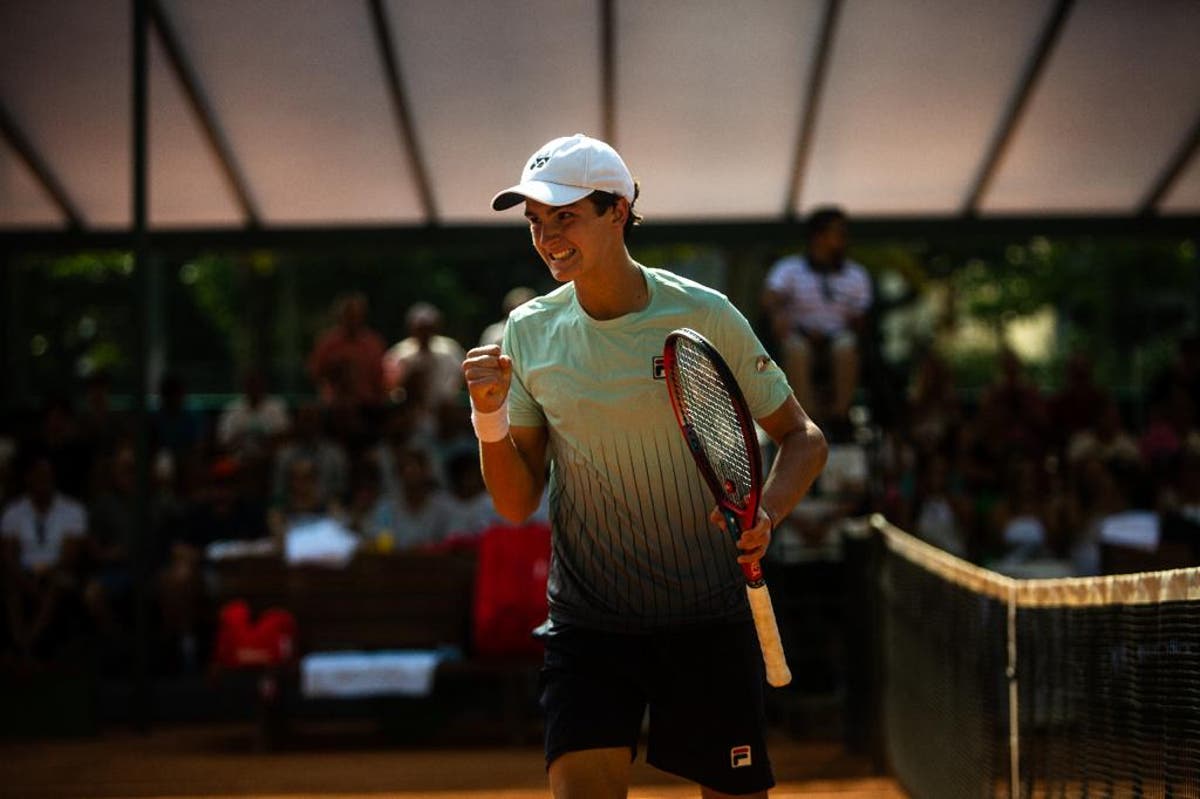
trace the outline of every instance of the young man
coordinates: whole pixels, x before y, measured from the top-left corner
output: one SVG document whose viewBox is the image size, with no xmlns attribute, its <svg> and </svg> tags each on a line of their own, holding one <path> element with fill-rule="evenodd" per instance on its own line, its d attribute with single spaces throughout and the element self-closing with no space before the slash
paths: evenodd
<svg viewBox="0 0 1200 799">
<path fill-rule="evenodd" d="M 632 208 L 639 192 L 622 158 L 608 145 L 580 134 L 553 140 L 532 155 L 519 184 L 494 196 L 493 209 L 503 210 L 523 202 L 535 249 L 561 287 L 512 311 L 501 345 L 473 348 L 464 362 L 485 482 L 499 513 L 516 523 L 533 513 L 548 484 L 553 535 L 541 700 L 546 714 L 546 754 L 550 785 L 556 797 L 624 797 L 645 711 L 649 707 L 648 763 L 699 783 L 703 796 L 764 795 L 774 782 L 765 749 L 764 669 L 737 561 L 756 561 L 766 553 L 772 527 L 803 497 L 824 464 L 826 448 L 822 434 L 803 411 L 743 316 L 719 293 L 665 271 L 645 268 L 631 258 L 624 237 L 639 218 Z M 717 528 L 718 515 L 675 423 L 661 369 L 664 339 L 670 331 L 686 325 L 706 335 L 730 363 L 758 421 L 780 448 L 766 481 L 758 523 L 735 543 Z"/>
</svg>

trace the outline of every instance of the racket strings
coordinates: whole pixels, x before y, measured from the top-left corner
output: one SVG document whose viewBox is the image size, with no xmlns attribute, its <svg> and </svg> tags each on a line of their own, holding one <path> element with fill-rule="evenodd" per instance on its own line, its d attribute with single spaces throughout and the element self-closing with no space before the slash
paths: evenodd
<svg viewBox="0 0 1200 799">
<path fill-rule="evenodd" d="M 721 373 L 704 351 L 686 339 L 679 339 L 676 348 L 677 368 L 675 372 L 675 383 L 683 417 L 692 435 L 700 443 L 724 493 L 731 502 L 744 508 L 751 493 L 754 479 L 750 456 L 740 420 L 735 410 L 735 401 Z"/>
</svg>

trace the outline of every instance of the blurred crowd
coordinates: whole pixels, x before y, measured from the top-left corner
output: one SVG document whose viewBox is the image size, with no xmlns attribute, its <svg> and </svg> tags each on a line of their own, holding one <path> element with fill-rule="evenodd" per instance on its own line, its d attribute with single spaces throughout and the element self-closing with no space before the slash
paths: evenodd
<svg viewBox="0 0 1200 799">
<path fill-rule="evenodd" d="M 204 662 L 216 613 L 204 565 L 214 546 L 243 541 L 281 549 L 289 533 L 317 521 L 332 524 L 366 546 L 383 552 L 428 547 L 477 535 L 499 520 L 484 489 L 460 366 L 467 345 L 443 334 L 441 311 L 421 302 L 406 310 L 406 337 L 390 345 L 371 325 L 368 297 L 353 292 L 335 300 L 331 325 L 315 339 L 307 363 L 312 399 L 290 403 L 272 392 L 264 369 L 249 370 L 236 397 L 217 412 L 197 412 L 179 375 L 164 375 L 143 443 L 135 416 L 113 410 L 108 377 L 91 375 L 77 397 L 51 397 L 35 416 L 0 431 L 0 533 L 4 554 L 0 650 L 5 658 L 32 660 L 69 656 L 80 641 L 106 640 L 114 669 L 126 669 L 138 598 L 145 597 L 158 670 L 194 669 Z M 1195 565 L 1200 534 L 1200 339 L 1183 340 L 1173 364 L 1144 388 L 1136 406 L 1097 382 L 1087 353 L 1074 353 L 1052 392 L 1033 382 L 1013 350 L 1000 352 L 993 381 L 980 392 L 962 390 L 946 360 L 932 348 L 915 361 L 900 408 L 882 427 L 856 420 L 854 407 L 871 403 L 868 359 L 847 359 L 849 349 L 870 340 L 863 318 L 871 299 L 857 275 L 842 282 L 828 273 L 845 249 L 844 233 L 833 232 L 833 265 L 810 280 L 794 262 L 773 274 L 762 311 L 773 331 L 793 338 L 777 350 L 812 402 L 812 412 L 834 444 L 830 457 L 851 448 L 867 466 L 860 484 L 834 516 L 883 512 L 893 523 L 952 553 L 1013 576 L 1091 575 L 1128 568 L 1112 553 L 1132 550 L 1143 568 Z M 808 303 L 846 299 L 847 316 L 798 342 L 787 322 L 789 285 L 812 293 Z M 534 295 L 520 287 L 507 295 L 498 321 L 479 334 L 478 343 L 498 343 L 508 311 Z M 807 540 L 813 526 L 811 510 L 831 493 L 819 485 L 791 519 Z M 140 442 L 144 444 L 149 468 L 139 469 Z"/>
<path fill-rule="evenodd" d="M 289 535 L 300 529 L 334 529 L 379 552 L 431 547 L 475 536 L 499 520 L 484 489 L 461 371 L 464 345 L 442 334 L 441 310 L 423 301 L 407 309 L 405 338 L 389 346 L 370 324 L 368 298 L 359 292 L 335 300 L 331 325 L 318 336 L 306 361 L 314 398 L 292 404 L 272 392 L 263 368 L 245 373 L 239 393 L 216 413 L 196 410 L 179 375 L 163 376 L 143 441 L 149 467 L 139 471 L 139 424 L 135 414 L 113 410 L 110 380 L 103 372 L 87 378 L 80 397 L 51 397 L 31 419 L 14 420 L 0 435 L 0 540 L 3 544 L 3 613 L 0 619 L 0 655 L 27 662 L 75 656 L 79 647 L 102 642 L 100 655 L 114 671 L 129 667 L 139 595 L 147 599 L 155 668 L 166 672 L 199 668 L 208 653 L 216 614 L 204 562 L 231 542 L 282 550 Z M 505 297 L 504 314 L 533 295 L 522 287 Z M 503 330 L 504 316 L 481 333 L 480 341 L 494 342 Z"/>
</svg>

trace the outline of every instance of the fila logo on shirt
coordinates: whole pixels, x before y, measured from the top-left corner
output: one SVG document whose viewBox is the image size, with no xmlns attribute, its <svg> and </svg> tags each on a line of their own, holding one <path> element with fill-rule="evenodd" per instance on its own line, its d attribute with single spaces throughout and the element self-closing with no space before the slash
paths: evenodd
<svg viewBox="0 0 1200 799">
<path fill-rule="evenodd" d="M 752 756 L 750 745 L 734 746 L 730 751 L 730 764 L 731 768 L 747 767 L 752 765 Z"/>
<path fill-rule="evenodd" d="M 654 356 L 652 359 L 652 375 L 654 380 L 665 380 L 665 364 L 663 356 Z"/>
</svg>

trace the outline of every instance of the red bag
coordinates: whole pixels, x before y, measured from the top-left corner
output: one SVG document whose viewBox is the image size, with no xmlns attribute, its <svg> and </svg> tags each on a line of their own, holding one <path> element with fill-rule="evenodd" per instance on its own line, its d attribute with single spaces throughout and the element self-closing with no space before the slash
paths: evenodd
<svg viewBox="0 0 1200 799">
<path fill-rule="evenodd" d="M 249 605 L 243 600 L 234 600 L 226 603 L 220 610 L 218 630 L 214 658 L 219 665 L 229 668 L 278 665 L 292 659 L 296 627 L 294 616 L 289 612 L 281 609 L 269 609 L 262 614 L 256 622 L 252 622 Z"/>
<path fill-rule="evenodd" d="M 517 527 L 499 525 L 488 528 L 481 534 L 476 573 L 472 622 L 472 639 L 474 654 L 497 656 L 541 656 L 543 644 L 532 636 L 532 631 L 546 620 L 548 611 L 547 582 L 550 557 L 550 528 L 541 522 Z"/>
</svg>

